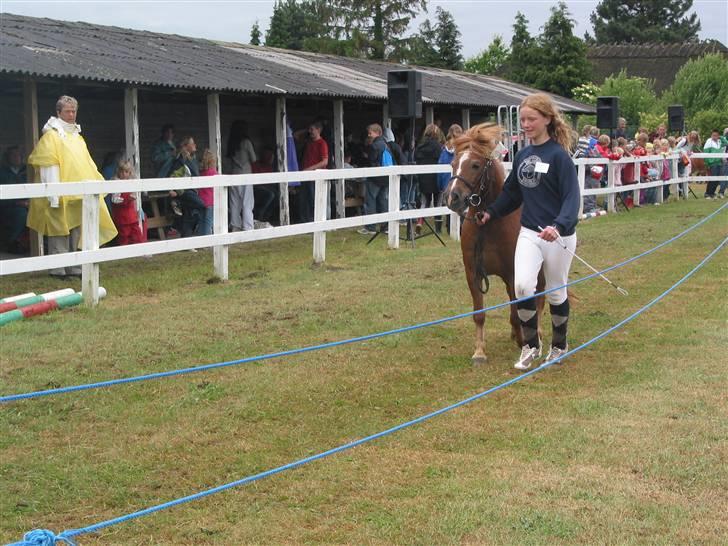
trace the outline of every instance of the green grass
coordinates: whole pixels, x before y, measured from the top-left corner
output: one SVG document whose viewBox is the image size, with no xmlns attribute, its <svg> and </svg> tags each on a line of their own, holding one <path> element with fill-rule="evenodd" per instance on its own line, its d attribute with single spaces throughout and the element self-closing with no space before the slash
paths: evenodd
<svg viewBox="0 0 728 546">
<path fill-rule="evenodd" d="M 724 250 L 684 285 L 639 318 L 566 362 L 477 402 L 387 438 L 256 483 L 79 538 L 82 544 L 719 544 L 728 536 L 728 416 L 726 340 L 728 261 Z M 486 318 L 488 365 L 472 368 L 473 328 L 469 319 L 369 342 L 180 377 L 8 404 L 0 406 L 0 543 L 17 540 L 31 528 L 65 529 L 82 527 L 263 471 L 379 431 L 464 398 L 516 376 L 511 366 L 518 350 L 510 340 L 506 309 Z M 109 294 L 98 308 L 73 308 L 10 324 L 0 329 L 0 393 L 7 394 L 186 367 L 347 338 L 468 311 L 470 304 L 456 242 L 443 249 L 432 237 L 390 252 L 382 238 L 366 247 L 361 236 L 349 231 L 329 234 L 326 266 L 312 267 L 310 236 L 231 248 L 229 282 L 212 284 L 212 255 L 183 253 L 101 265 L 101 279 Z M 674 283 L 728 235 L 728 211 L 667 248 L 607 276 L 631 292 L 627 299 L 599 279 L 574 286 L 570 341 L 576 347 L 634 311 Z M 587 221 L 579 227 L 579 254 L 598 267 L 618 262 L 673 236 L 717 208 L 722 203 L 691 200 Z M 47 291 L 61 286 L 41 273 L 0 279 L 0 295 Z M 487 303 L 504 301 L 502 284 L 494 279 Z M 590 273 L 574 262 L 571 279 Z"/>
</svg>

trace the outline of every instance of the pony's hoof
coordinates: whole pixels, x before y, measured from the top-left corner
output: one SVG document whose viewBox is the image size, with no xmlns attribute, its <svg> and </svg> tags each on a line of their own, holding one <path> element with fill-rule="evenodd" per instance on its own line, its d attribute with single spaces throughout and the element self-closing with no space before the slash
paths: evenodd
<svg viewBox="0 0 728 546">
<path fill-rule="evenodd" d="M 483 355 L 484 356 L 473 356 L 471 360 L 472 360 L 472 365 L 476 367 L 485 365 L 487 362 L 487 356 Z"/>
</svg>

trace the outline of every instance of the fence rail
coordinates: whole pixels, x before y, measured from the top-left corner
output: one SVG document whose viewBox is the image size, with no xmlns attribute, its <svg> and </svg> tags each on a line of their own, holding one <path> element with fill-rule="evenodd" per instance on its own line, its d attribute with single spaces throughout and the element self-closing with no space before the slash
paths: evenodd
<svg viewBox="0 0 728 546">
<path fill-rule="evenodd" d="M 213 248 L 215 274 L 222 279 L 228 279 L 228 247 L 234 244 L 300 235 L 313 234 L 313 256 L 316 263 L 325 262 L 326 232 L 334 230 L 387 222 L 389 226 L 387 240 L 390 248 L 399 248 L 399 220 L 449 215 L 451 238 L 459 240 L 460 218 L 445 207 L 400 210 L 400 177 L 428 173 L 451 173 L 450 165 L 420 165 L 233 175 L 218 175 L 210 177 L 161 178 L 117 181 L 94 181 L 0 185 L 0 199 L 22 199 L 55 196 L 83 196 L 83 249 L 77 252 L 0 261 L 0 276 L 71 266 L 82 266 L 82 289 L 85 301 L 94 304 L 98 302 L 99 263 L 129 258 L 201 248 Z M 108 193 L 161 191 L 175 189 L 195 189 L 200 187 L 215 187 L 213 235 L 151 242 L 119 247 L 98 248 L 99 195 Z M 315 186 L 314 222 L 249 231 L 227 233 L 227 190 L 229 186 L 289 183 L 291 182 L 313 182 Z M 718 176 L 677 176 L 679 156 L 675 154 L 667 157 L 672 163 L 673 179 L 616 186 L 615 171 L 618 165 L 663 160 L 663 155 L 627 158 L 616 161 L 600 158 L 582 158 L 574 160 L 582 196 L 607 195 L 607 211 L 616 211 L 615 194 L 633 190 L 636 200 L 640 190 L 667 185 L 682 184 L 685 197 L 689 182 L 717 181 L 726 178 Z M 389 212 L 383 213 L 326 220 L 329 182 L 387 176 L 389 184 Z M 607 188 L 585 189 L 587 166 L 604 165 L 608 169 Z M 693 158 L 728 158 L 728 153 L 720 154 L 692 154 Z M 507 174 L 512 164 L 508 162 L 503 164 Z M 662 202 L 662 192 L 658 192 L 658 202 Z"/>
</svg>

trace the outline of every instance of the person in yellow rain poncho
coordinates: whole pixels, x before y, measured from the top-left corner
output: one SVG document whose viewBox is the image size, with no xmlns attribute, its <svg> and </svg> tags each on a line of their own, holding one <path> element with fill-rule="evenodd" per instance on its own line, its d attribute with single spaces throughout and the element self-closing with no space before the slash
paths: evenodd
<svg viewBox="0 0 728 546">
<path fill-rule="evenodd" d="M 43 128 L 43 135 L 28 159 L 28 164 L 33 166 L 42 183 L 63 182 L 73 182 L 103 179 L 90 155 L 84 139 L 80 134 L 82 128 L 75 122 L 79 103 L 73 97 L 61 96 L 56 103 L 57 117 L 51 117 Z M 48 237 L 48 254 L 59 254 L 79 249 L 82 218 L 82 195 L 75 196 L 47 197 L 31 199 L 28 215 L 27 226 Z M 104 244 L 114 238 L 117 232 L 102 196 L 100 196 L 99 235 L 100 244 Z M 51 276 L 62 278 L 66 276 L 80 277 L 81 273 L 81 266 L 65 267 L 49 270 Z"/>
</svg>

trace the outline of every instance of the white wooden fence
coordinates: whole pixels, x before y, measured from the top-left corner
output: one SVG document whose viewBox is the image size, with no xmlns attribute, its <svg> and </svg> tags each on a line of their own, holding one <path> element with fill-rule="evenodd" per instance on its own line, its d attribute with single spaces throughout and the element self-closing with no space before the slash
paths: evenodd
<svg viewBox="0 0 728 546">
<path fill-rule="evenodd" d="M 399 220 L 449 215 L 451 238 L 459 240 L 460 218 L 445 207 L 433 207 L 422 209 L 400 210 L 400 176 L 430 173 L 451 173 L 450 165 L 423 165 L 419 166 L 404 166 L 236 175 L 222 175 L 200 178 L 171 178 L 112 181 L 96 181 L 44 184 L 0 185 L 0 199 L 46 198 L 50 196 L 83 195 L 82 251 L 0 261 L 0 276 L 72 266 L 82 266 L 82 289 L 85 301 L 92 305 L 98 304 L 99 263 L 129 258 L 201 248 L 212 247 L 215 274 L 222 279 L 228 279 L 228 245 L 313 233 L 313 259 L 317 264 L 325 261 L 327 231 L 388 222 L 388 244 L 391 249 L 399 248 Z M 119 247 L 99 248 L 99 195 L 108 193 L 157 191 L 175 189 L 191 189 L 200 187 L 214 187 L 214 222 L 212 235 L 157 241 Z M 314 222 L 280 226 L 265 229 L 228 233 L 228 186 L 278 183 L 315 181 Z M 676 177 L 678 156 L 672 157 L 674 177 L 669 180 L 615 187 L 614 169 L 619 164 L 661 160 L 661 155 L 611 161 L 604 159 L 575 159 L 582 195 L 607 195 L 608 211 L 615 211 L 615 193 L 634 190 L 637 203 L 639 190 L 666 185 L 684 184 L 683 196 L 687 195 L 687 183 L 720 180 L 725 177 Z M 389 180 L 389 211 L 384 213 L 326 220 L 329 182 L 387 176 Z M 608 167 L 608 185 L 604 188 L 584 190 L 587 167 L 597 163 Z M 728 154 L 694 154 L 693 157 L 728 157 Z M 504 163 L 507 173 L 512 164 Z M 661 202 L 663 192 L 657 192 Z"/>
<path fill-rule="evenodd" d="M 389 222 L 388 244 L 390 248 L 399 248 L 399 220 L 446 215 L 450 216 L 452 237 L 459 240 L 459 217 L 444 206 L 400 211 L 400 176 L 428 173 L 451 173 L 450 165 L 424 165 L 420 166 L 406 166 L 233 175 L 219 175 L 210 177 L 164 178 L 153 179 L 0 185 L 0 199 L 46 198 L 52 196 L 83 195 L 82 251 L 0 261 L 0 276 L 71 266 L 82 266 L 82 291 L 86 302 L 95 305 L 98 301 L 99 263 L 129 258 L 200 248 L 212 247 L 215 274 L 222 279 L 228 279 L 228 247 L 233 244 L 313 233 L 313 256 L 316 263 L 325 261 L 326 231 Z M 201 187 L 214 187 L 213 234 L 207 235 L 99 249 L 99 194 L 126 192 L 145 192 L 176 189 L 192 189 Z M 228 186 L 315 181 L 314 222 L 281 226 L 264 229 L 228 233 Z M 327 220 L 327 200 L 330 182 L 384 176 L 389 178 L 389 212 L 369 215 Z"/>
</svg>

